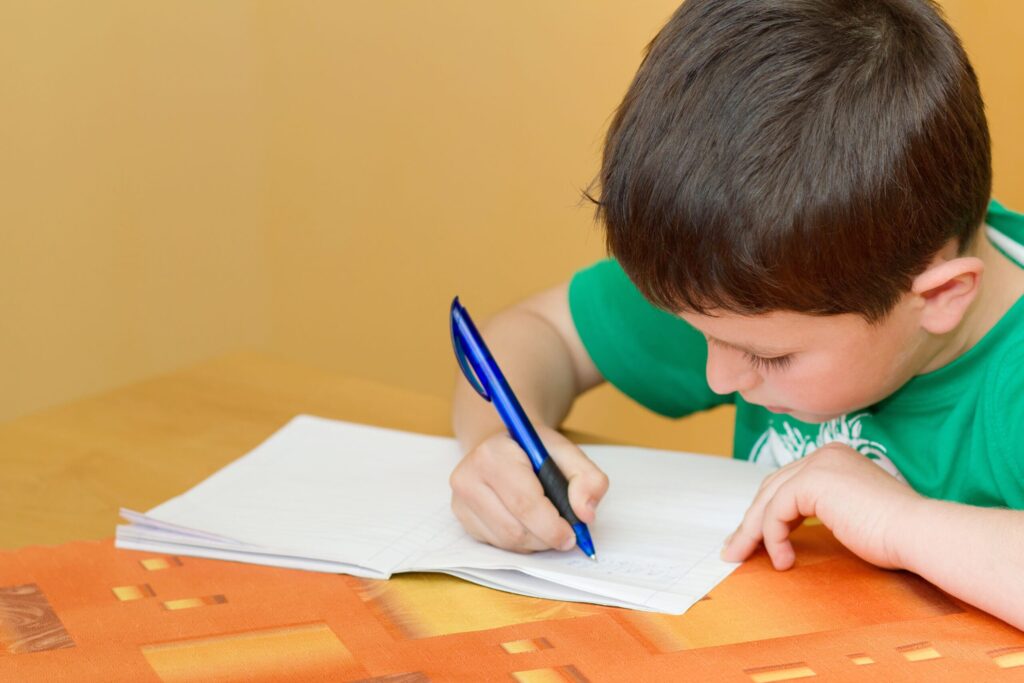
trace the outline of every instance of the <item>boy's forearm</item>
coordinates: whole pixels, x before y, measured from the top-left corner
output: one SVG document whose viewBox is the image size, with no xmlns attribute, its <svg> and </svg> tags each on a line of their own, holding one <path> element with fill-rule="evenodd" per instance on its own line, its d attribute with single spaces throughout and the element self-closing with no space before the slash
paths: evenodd
<svg viewBox="0 0 1024 683">
<path fill-rule="evenodd" d="M 903 567 L 918 574 L 947 592 L 1000 618 L 1020 629 L 1024 629 L 1024 536 L 1024 511 L 974 507 L 939 500 L 924 499 L 905 521 L 899 555 Z"/>
<path fill-rule="evenodd" d="M 498 314 L 480 331 L 522 406 L 532 421 L 556 428 L 566 416 L 578 392 L 570 355 L 558 332 L 543 318 L 529 311 L 513 308 Z M 459 372 L 453 402 L 453 429 L 463 452 L 470 450 L 490 435 L 506 430 L 493 406 L 478 396 Z"/>
</svg>

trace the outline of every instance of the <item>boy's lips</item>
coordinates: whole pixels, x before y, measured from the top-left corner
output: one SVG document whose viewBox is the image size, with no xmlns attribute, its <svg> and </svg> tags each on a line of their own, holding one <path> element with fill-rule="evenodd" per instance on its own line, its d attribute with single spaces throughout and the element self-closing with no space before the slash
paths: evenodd
<svg viewBox="0 0 1024 683">
<path fill-rule="evenodd" d="M 763 404 L 752 401 L 748 399 L 744 396 L 744 400 L 754 405 L 758 405 L 774 413 L 787 413 L 791 411 L 787 408 L 782 406 Z"/>
</svg>

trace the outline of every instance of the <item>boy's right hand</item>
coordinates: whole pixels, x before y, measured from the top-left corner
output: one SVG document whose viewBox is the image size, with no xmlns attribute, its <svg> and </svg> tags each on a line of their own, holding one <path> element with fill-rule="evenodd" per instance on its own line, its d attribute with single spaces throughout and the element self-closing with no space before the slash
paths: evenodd
<svg viewBox="0 0 1024 683">
<path fill-rule="evenodd" d="M 452 473 L 450 480 L 452 491 L 452 510 L 470 535 L 480 541 L 505 549 L 523 553 L 551 549 L 570 550 L 576 545 L 574 531 L 546 496 L 526 454 L 506 432 L 499 432 L 485 439 L 466 455 Z M 537 432 L 554 461 L 569 481 L 569 499 L 574 511 L 581 521 L 588 524 L 593 522 L 597 505 L 608 489 L 608 478 L 577 446 L 555 430 L 537 424 Z"/>
</svg>

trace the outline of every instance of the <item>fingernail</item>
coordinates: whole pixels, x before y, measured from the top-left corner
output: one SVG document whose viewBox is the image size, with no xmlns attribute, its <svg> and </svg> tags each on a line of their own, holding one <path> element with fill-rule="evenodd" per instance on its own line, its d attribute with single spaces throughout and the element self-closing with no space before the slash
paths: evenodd
<svg viewBox="0 0 1024 683">
<path fill-rule="evenodd" d="M 560 548 L 560 550 L 564 551 L 571 550 L 576 544 L 576 539 L 570 537 L 564 542 Z"/>
</svg>

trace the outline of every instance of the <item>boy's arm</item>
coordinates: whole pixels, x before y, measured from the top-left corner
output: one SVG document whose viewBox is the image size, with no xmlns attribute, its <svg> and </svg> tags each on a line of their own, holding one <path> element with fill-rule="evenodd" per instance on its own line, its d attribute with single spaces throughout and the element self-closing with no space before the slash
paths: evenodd
<svg viewBox="0 0 1024 683">
<path fill-rule="evenodd" d="M 566 283 L 529 298 L 494 316 L 480 331 L 521 404 L 536 427 L 543 425 L 553 429 L 564 419 L 577 396 L 604 381 L 577 334 L 568 303 L 568 284 Z M 481 399 L 459 374 L 453 401 L 453 429 L 463 452 L 469 452 L 489 435 L 506 430 L 493 406 Z"/>
<path fill-rule="evenodd" d="M 604 381 L 578 336 L 570 313 L 567 283 L 535 296 L 495 316 L 481 332 L 553 460 L 569 481 L 569 499 L 578 517 L 587 524 L 593 521 L 597 505 L 607 489 L 607 478 L 583 453 L 555 429 L 567 414 L 577 395 Z M 465 456 L 451 475 L 452 510 L 471 536 L 501 548 L 525 552 L 550 548 L 571 549 L 575 544 L 575 533 L 545 496 L 525 454 L 507 433 L 493 406 L 482 400 L 461 376 L 457 381 L 453 410 L 453 428 Z"/>
<path fill-rule="evenodd" d="M 1024 547 L 1024 511 L 975 507 L 944 501 L 922 498 L 904 523 L 900 551 L 901 564 L 949 593 L 1002 619 L 1019 629 L 1024 630 Z"/>
<path fill-rule="evenodd" d="M 913 571 L 945 591 L 1024 630 L 1024 529 L 1024 511 L 981 508 L 925 498 L 894 478 L 853 449 L 843 444 L 830 444 L 767 477 L 737 530 L 727 539 L 722 555 L 725 560 L 739 561 L 749 556 L 762 541 L 776 569 L 789 569 L 796 558 L 787 536 L 804 517 L 817 516 L 835 535 L 838 540 L 863 559 L 885 568 L 900 568 Z"/>
</svg>

